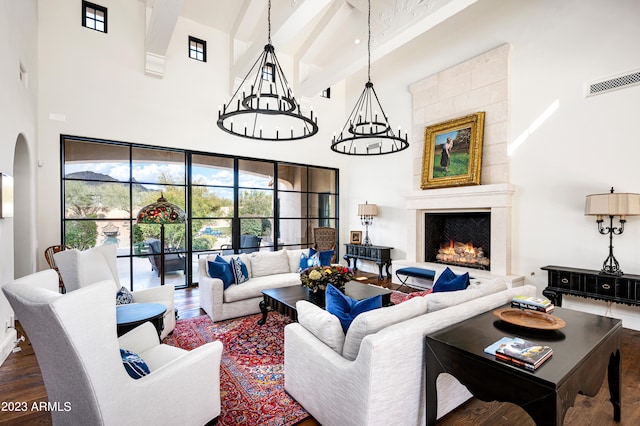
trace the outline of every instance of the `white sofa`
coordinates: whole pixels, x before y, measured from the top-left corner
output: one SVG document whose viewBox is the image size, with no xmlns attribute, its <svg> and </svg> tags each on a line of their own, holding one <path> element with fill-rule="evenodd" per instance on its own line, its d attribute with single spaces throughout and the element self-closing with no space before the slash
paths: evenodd
<svg viewBox="0 0 640 426">
<path fill-rule="evenodd" d="M 364 313 L 356 317 L 345 336 L 337 319 L 327 312 L 305 301 L 297 302 L 298 322 L 285 326 L 285 389 L 295 399 L 318 421 L 325 426 L 353 426 L 398 424 L 407 425 L 425 425 L 425 368 L 424 339 L 426 335 L 509 302 L 516 295 L 535 295 L 535 286 L 510 287 L 498 279 L 487 282 L 477 281 L 465 290 L 446 293 L 437 293 L 411 299 L 401 304 Z M 467 389 L 451 376 L 443 373 L 438 379 L 438 419 L 471 397 Z"/>
<path fill-rule="evenodd" d="M 262 291 L 267 289 L 301 285 L 299 273 L 300 258 L 302 253 L 307 253 L 308 249 L 285 250 L 274 251 L 262 251 L 245 254 L 222 256 L 227 262 L 233 257 L 238 257 L 247 265 L 249 280 L 241 284 L 231 284 L 225 291 L 222 279 L 210 277 L 208 271 L 208 261 L 213 261 L 217 255 L 211 255 L 199 258 L 199 291 L 200 307 L 215 321 L 244 316 L 260 312 L 259 303 L 263 300 Z"/>
</svg>

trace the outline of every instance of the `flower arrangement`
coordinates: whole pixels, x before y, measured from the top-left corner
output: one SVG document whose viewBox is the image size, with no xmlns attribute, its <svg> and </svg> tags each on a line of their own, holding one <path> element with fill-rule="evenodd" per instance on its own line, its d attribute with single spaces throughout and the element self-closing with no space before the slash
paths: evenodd
<svg viewBox="0 0 640 426">
<path fill-rule="evenodd" d="M 351 269 L 340 265 L 332 265 L 330 266 L 317 266 L 308 268 L 302 271 L 300 275 L 302 286 L 308 288 L 315 293 L 319 290 L 324 291 L 329 283 L 331 284 L 339 290 L 344 291 L 345 284 L 354 278 Z"/>
</svg>

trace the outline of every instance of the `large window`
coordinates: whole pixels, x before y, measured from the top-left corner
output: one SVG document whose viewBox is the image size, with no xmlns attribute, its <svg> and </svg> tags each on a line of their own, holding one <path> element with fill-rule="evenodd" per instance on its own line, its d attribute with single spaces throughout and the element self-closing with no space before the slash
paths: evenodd
<svg viewBox="0 0 640 426">
<path fill-rule="evenodd" d="M 165 253 L 171 255 L 173 268 L 165 274 L 165 284 L 181 287 L 198 281 L 198 257 L 212 253 L 226 254 L 308 247 L 312 244 L 313 229 L 319 226 L 338 227 L 338 171 L 334 169 L 205 153 L 62 136 L 61 141 L 64 164 L 62 172 L 62 239 L 65 244 L 82 250 L 102 244 L 117 244 L 119 277 L 123 284 L 133 289 L 152 287 L 161 284 L 157 270 L 153 270 L 154 248 L 159 245 L 160 226 L 135 223 L 138 210 L 163 196 L 169 201 L 184 209 L 188 217 L 187 224 L 165 226 Z M 184 258 L 184 266 L 176 258 Z"/>
</svg>

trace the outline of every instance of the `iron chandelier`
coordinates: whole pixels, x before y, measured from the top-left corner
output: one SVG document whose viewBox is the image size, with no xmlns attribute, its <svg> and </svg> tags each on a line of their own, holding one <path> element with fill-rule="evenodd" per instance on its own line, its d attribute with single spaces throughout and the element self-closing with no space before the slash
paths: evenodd
<svg viewBox="0 0 640 426">
<path fill-rule="evenodd" d="M 337 153 L 349 155 L 382 155 L 401 151 L 409 147 L 407 131 L 402 138 L 400 127 L 396 136 L 383 109 L 371 81 L 371 0 L 368 0 L 368 80 L 363 91 L 356 104 L 339 134 L 334 134 L 331 149 Z"/>
<path fill-rule="evenodd" d="M 269 0 L 268 7 L 268 42 L 263 51 L 234 93 L 231 99 L 219 112 L 217 123 L 218 127 L 226 132 L 234 135 L 251 139 L 267 141 L 287 141 L 303 139 L 315 135 L 318 131 L 317 116 L 314 120 L 312 109 L 308 117 L 304 115 L 284 74 L 275 54 L 275 50 L 271 42 L 271 1 Z"/>
</svg>

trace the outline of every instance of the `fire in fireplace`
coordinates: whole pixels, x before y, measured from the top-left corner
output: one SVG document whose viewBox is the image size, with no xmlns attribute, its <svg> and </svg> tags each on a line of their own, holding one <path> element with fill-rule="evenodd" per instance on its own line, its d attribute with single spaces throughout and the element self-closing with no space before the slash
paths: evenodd
<svg viewBox="0 0 640 426">
<path fill-rule="evenodd" d="M 480 269 L 490 270 L 490 212 L 453 212 L 451 213 L 425 213 L 425 261 L 442 263 Z"/>
<path fill-rule="evenodd" d="M 449 245 L 441 246 L 436 256 L 436 261 L 449 264 L 473 267 L 488 268 L 490 264 L 490 258 L 485 257 L 483 247 L 474 247 L 472 243 L 466 243 L 450 241 Z"/>
</svg>

